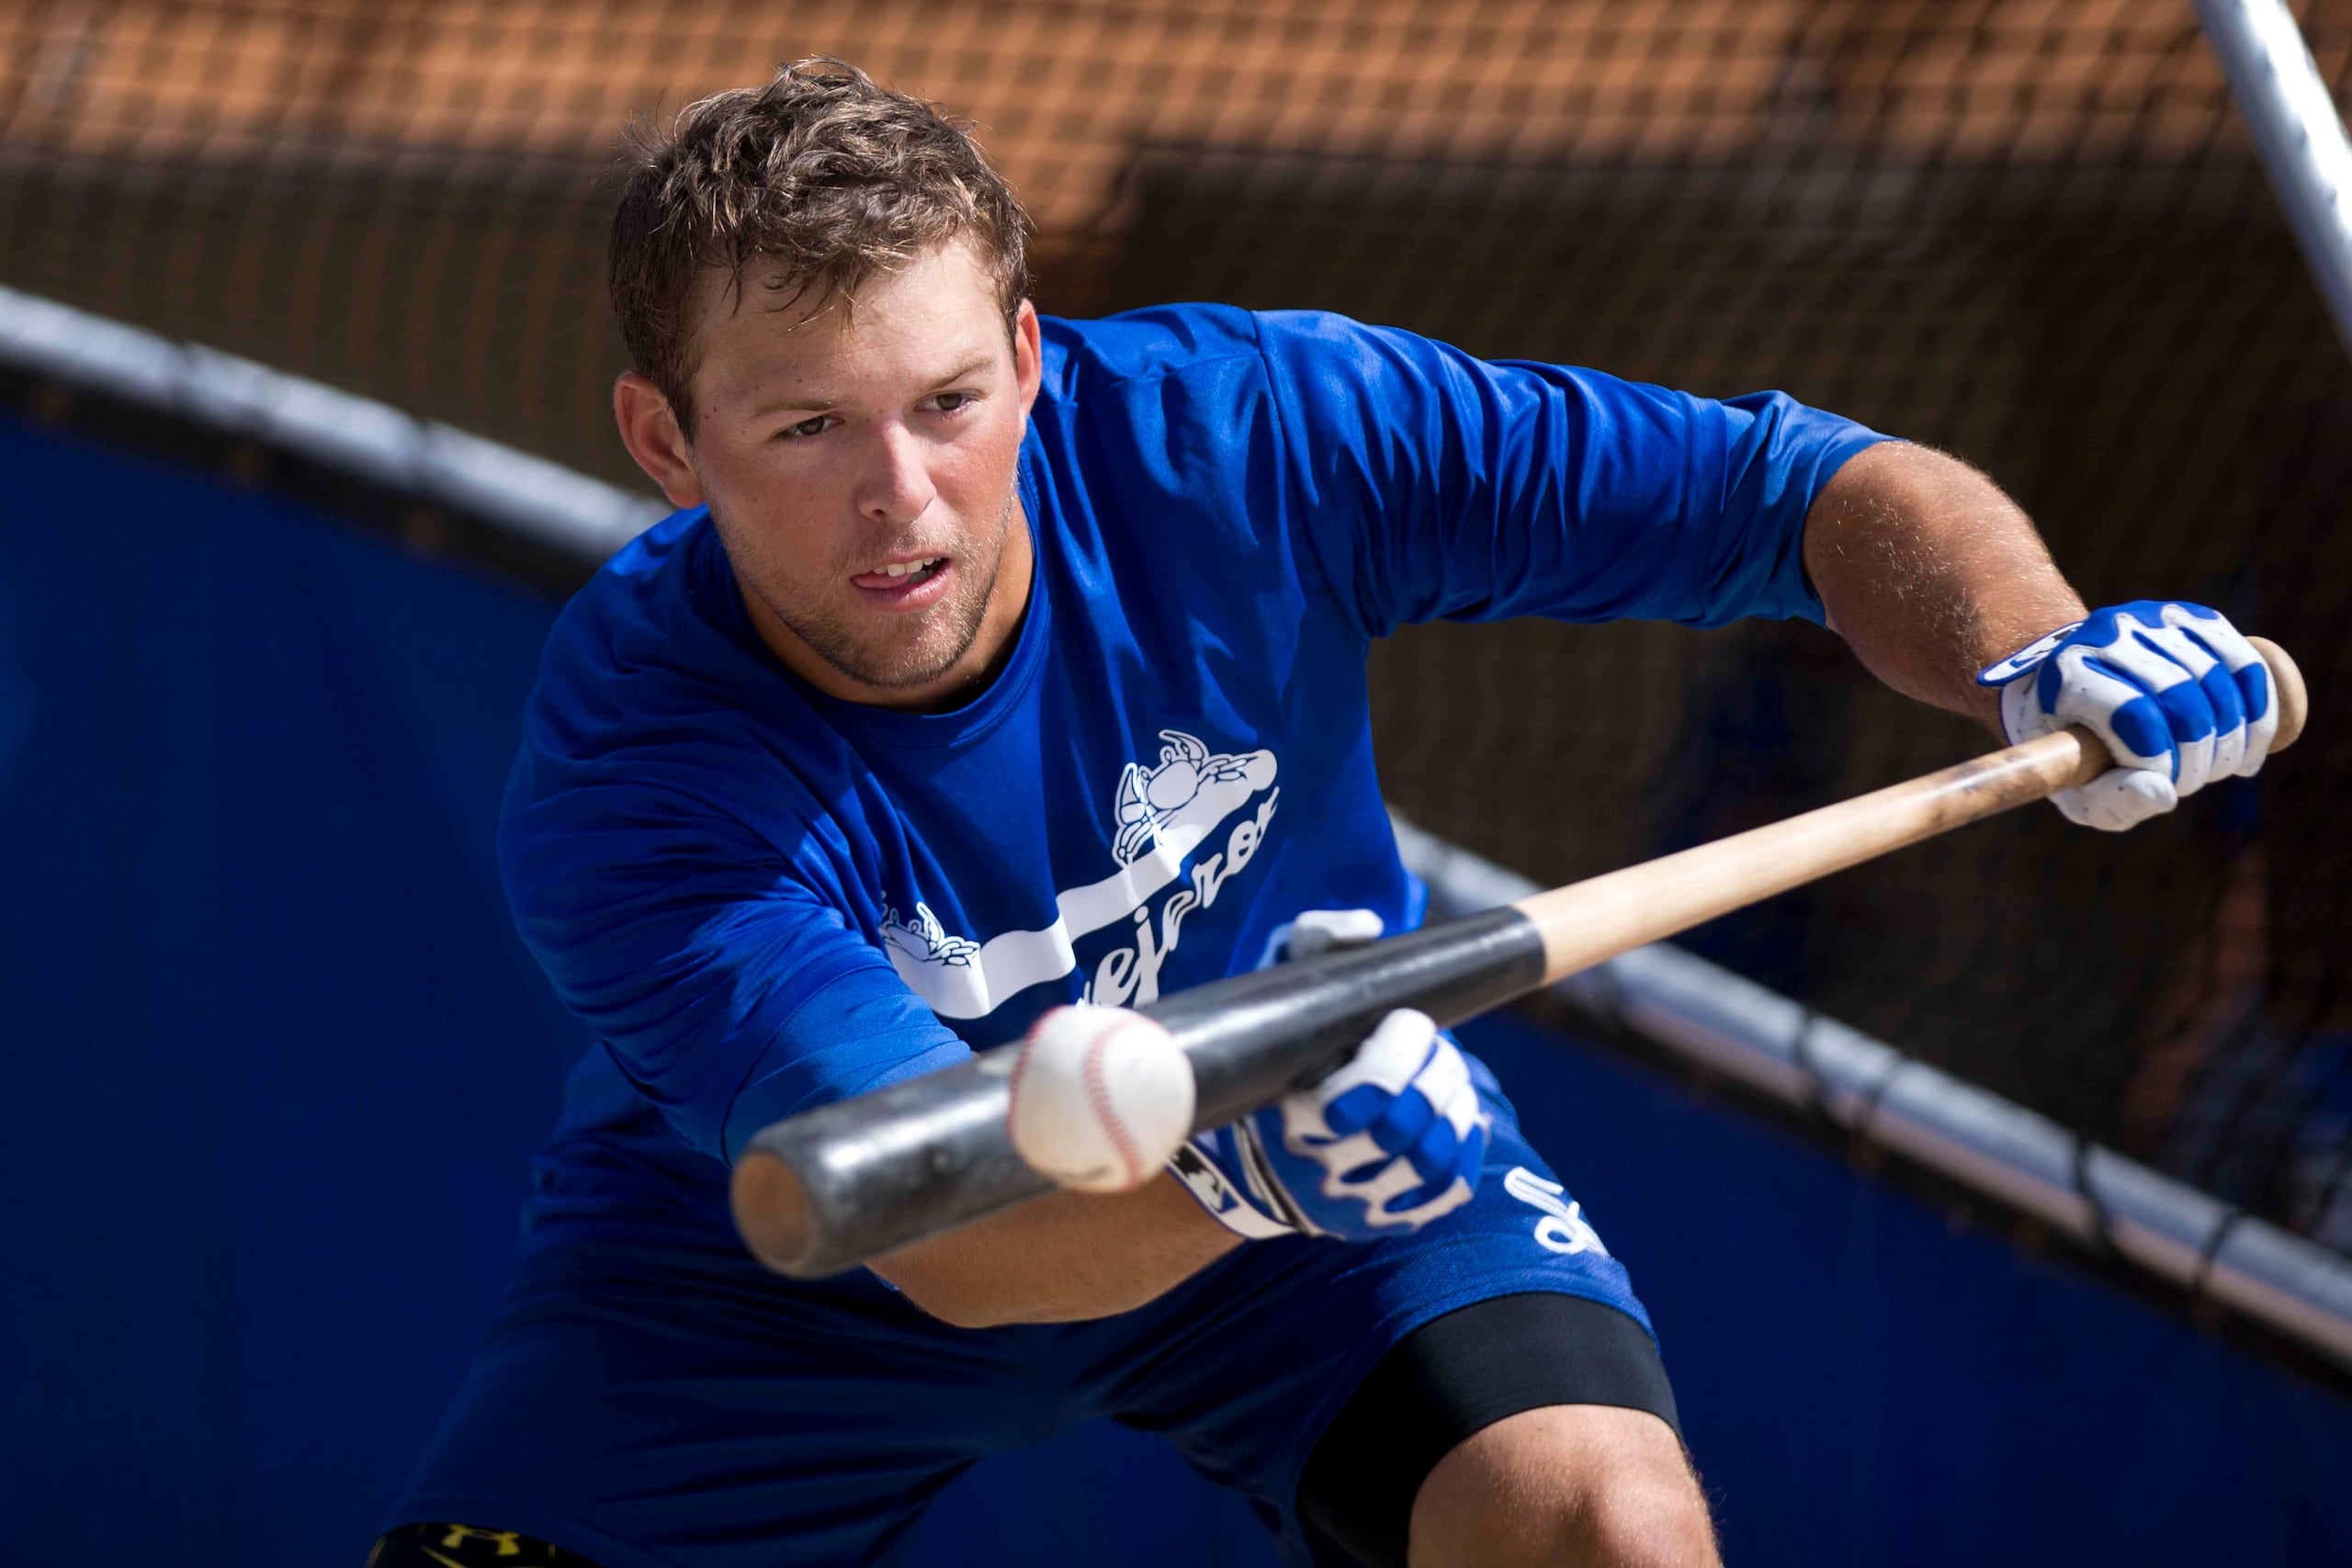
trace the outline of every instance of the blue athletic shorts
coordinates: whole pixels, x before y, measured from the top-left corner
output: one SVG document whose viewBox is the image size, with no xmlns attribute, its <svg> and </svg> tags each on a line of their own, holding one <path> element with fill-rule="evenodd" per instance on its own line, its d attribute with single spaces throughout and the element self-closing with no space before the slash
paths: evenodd
<svg viewBox="0 0 2352 1568">
<path fill-rule="evenodd" d="M 752 1263 L 730 1231 L 707 1222 L 628 1236 L 577 1225 L 541 1226 L 519 1268 L 500 1319 L 388 1524 L 446 1518 L 539 1537 L 612 1568 L 759 1568 L 859 1562 L 879 1557 L 938 1491 L 980 1457 L 1102 1415 L 1163 1436 L 1206 1478 L 1244 1494 L 1297 1564 L 1317 1560 L 1293 1506 L 1300 1473 L 1320 1433 L 1382 1355 L 1413 1329 L 1456 1308 L 1496 1296 L 1551 1291 L 1600 1302 L 1651 1325 L 1624 1273 L 1521 1134 L 1490 1074 L 1472 1061 L 1496 1117 L 1496 1134 L 1476 1198 L 1417 1235 L 1368 1245 L 1293 1237 L 1248 1244 L 1145 1308 L 1097 1322 L 968 1330 L 938 1323 L 864 1270 L 816 1283 L 784 1280 Z"/>
</svg>

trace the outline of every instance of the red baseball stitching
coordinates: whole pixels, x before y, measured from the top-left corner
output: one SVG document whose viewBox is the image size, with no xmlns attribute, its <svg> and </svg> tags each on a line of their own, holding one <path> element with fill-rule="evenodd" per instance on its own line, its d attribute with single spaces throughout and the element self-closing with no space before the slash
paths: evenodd
<svg viewBox="0 0 2352 1568">
<path fill-rule="evenodd" d="M 1118 1152 L 1125 1169 L 1129 1188 L 1138 1184 L 1144 1177 L 1140 1152 L 1112 1102 L 1102 1074 L 1102 1055 L 1108 1043 L 1137 1024 L 1130 1021 L 1098 1037 L 1089 1047 L 1082 1067 L 1082 1077 L 1092 1109 Z"/>
</svg>

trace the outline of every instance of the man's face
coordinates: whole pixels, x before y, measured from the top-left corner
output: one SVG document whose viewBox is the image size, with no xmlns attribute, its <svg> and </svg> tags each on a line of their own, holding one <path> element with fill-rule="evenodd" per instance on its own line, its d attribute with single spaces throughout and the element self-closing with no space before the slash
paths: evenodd
<svg viewBox="0 0 2352 1568">
<path fill-rule="evenodd" d="M 852 301 L 798 299 L 779 310 L 755 273 L 739 296 L 715 273 L 692 305 L 701 353 L 692 387 L 697 429 L 686 457 L 763 637 L 790 668 L 831 694 L 901 708 L 944 705 L 989 675 L 1017 629 L 1029 588 L 1028 532 L 1015 513 L 1018 454 L 1039 379 L 1035 316 L 1026 304 L 1011 343 L 993 282 L 973 248 L 958 241 L 865 282 Z"/>
</svg>

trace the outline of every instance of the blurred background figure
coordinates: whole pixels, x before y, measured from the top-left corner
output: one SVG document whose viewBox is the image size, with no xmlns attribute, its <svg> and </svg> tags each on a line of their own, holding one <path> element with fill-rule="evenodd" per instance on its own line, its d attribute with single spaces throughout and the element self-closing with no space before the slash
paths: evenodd
<svg viewBox="0 0 2352 1568">
<path fill-rule="evenodd" d="M 492 1309 L 534 1148 L 582 1041 L 509 929 L 489 842 L 537 642 L 584 560 L 518 515 L 593 516 L 615 542 L 662 510 L 612 434 L 608 389 L 625 359 L 603 295 L 610 167 L 626 124 L 826 52 L 966 116 L 1035 216 L 1039 308 L 1081 317 L 1170 299 L 1317 309 L 1720 396 L 1769 386 L 1970 459 L 2010 489 L 2095 602 L 2185 594 L 2294 649 L 2315 694 L 2309 739 L 2270 773 L 2120 840 L 2025 811 L 1694 932 L 1686 946 L 2294 1233 L 2352 1251 L 2352 361 L 2330 324 L 2188 0 L 1086 0 L 797 5 L 0 0 L 0 286 L 373 400 L 334 408 L 346 461 L 257 441 L 235 401 L 171 411 L 0 357 L 1 993 L 24 1115 L 5 1164 L 17 1260 L 0 1299 L 6 1486 L 0 1531 L 26 1561 L 348 1562 L 364 1545 Z M 1654 1301 L 1732 1562 L 2284 1559 L 2352 1549 L 2340 1482 L 2352 1421 L 2341 1376 L 2205 1335 L 2080 1260 L 2035 1260 L 1842 1165 L 1824 1143 L 1693 1098 L 1625 1053 L 1580 1053 L 1504 1019 L 1484 1048 L 1569 1157 L 1562 1164 Z M 1422 827 L 1550 886 L 1918 773 L 1982 747 L 1972 728 L 1877 688 L 1826 631 L 1793 622 L 1722 629 L 1521 625 L 1411 628 L 1374 655 L 1376 740 L 1390 799 Z M 1005 1486 L 958 1490 L 899 1549 L 902 1561 L 1096 1561 L 1116 1510 L 1159 1509 L 1156 1562 L 1264 1552 L 1249 1521 L 1145 1438 L 1110 1431 L 1004 1461 Z M 436 473 L 496 472 L 501 502 L 368 459 L 376 404 L 439 426 Z M 2310 0 L 2295 12 L 2339 103 L 2352 87 L 2352 0 Z M 1725 1337 L 1707 1303 L 1727 1291 L 1786 1308 L 1769 1343 Z M 1596 712 L 1543 699 L 1603 667 L 1655 699 Z M 476 452 L 465 431 L 612 487 Z M 1619 1142 L 1590 1175 L 1569 1168 L 1602 1126 Z"/>
</svg>

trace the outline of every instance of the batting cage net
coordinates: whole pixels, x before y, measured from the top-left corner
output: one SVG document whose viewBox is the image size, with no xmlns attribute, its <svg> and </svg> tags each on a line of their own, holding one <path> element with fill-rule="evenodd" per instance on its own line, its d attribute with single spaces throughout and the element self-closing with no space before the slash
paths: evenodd
<svg viewBox="0 0 2352 1568">
<path fill-rule="evenodd" d="M 835 53 L 968 117 L 1035 214 L 1041 304 L 1080 316 L 1175 298 L 1331 309 L 1439 335 L 1484 355 L 1569 361 L 1717 395 L 1770 386 L 1978 463 L 2019 497 L 2094 604 L 2151 595 L 2205 601 L 2297 653 L 2315 696 L 2308 739 L 2253 784 L 2224 786 L 2125 838 L 2077 830 L 2043 807 L 1942 839 L 1696 932 L 1690 944 L 1807 1002 L 2303 1233 L 2352 1247 L 2352 369 L 2311 285 L 2188 0 L 816 0 L 787 6 L 642 0 L 11 1 L 0 6 L 0 282 L 302 373 L 641 488 L 609 429 L 608 381 L 623 361 L 600 288 L 611 164 L 624 126 L 808 54 Z M 1568 881 L 1928 770 L 1985 746 L 1984 735 L 1877 688 L 1826 630 L 1788 623 L 1722 630 L 1523 624 L 1412 629 L 1375 655 L 1376 741 L 1394 801 L 1420 824 L 1548 884 Z M 2338 97 L 2352 85 L 2352 0 L 2295 7 Z"/>
</svg>

